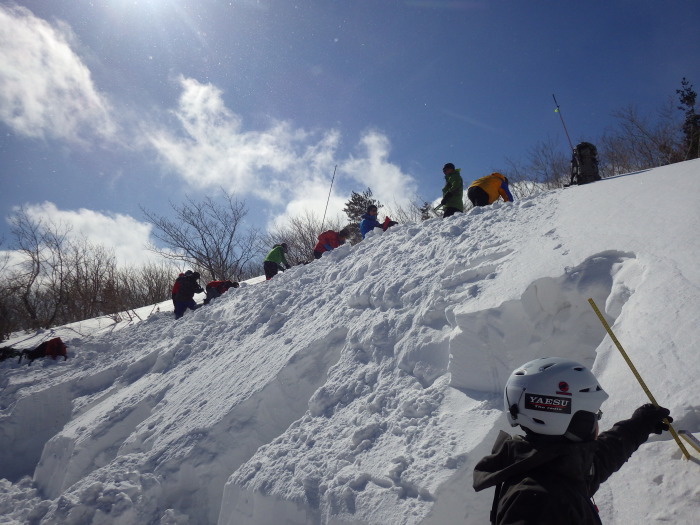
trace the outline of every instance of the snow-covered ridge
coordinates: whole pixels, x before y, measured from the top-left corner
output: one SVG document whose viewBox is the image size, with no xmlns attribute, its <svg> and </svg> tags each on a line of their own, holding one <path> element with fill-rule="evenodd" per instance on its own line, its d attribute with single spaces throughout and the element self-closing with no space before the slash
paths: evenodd
<svg viewBox="0 0 700 525">
<path fill-rule="evenodd" d="M 285 523 L 428 524 L 487 523 L 492 493 L 473 493 L 470 480 L 474 463 L 489 451 L 498 429 L 507 429 L 501 410 L 501 389 L 511 369 L 537 356 L 570 356 L 592 367 L 611 397 L 604 407 L 603 427 L 627 416 L 646 399 L 586 301 L 591 296 L 602 309 L 658 400 L 673 410 L 677 428 L 700 432 L 699 405 L 695 400 L 700 369 L 694 351 L 700 336 L 697 320 L 700 309 L 700 247 L 697 242 L 700 161 L 692 161 L 471 211 L 464 215 L 404 225 L 372 234 L 355 247 L 343 246 L 311 264 L 294 268 L 265 283 L 241 286 L 177 322 L 164 310 L 135 325 L 90 337 L 74 337 L 57 331 L 69 345 L 69 361 L 36 361 L 30 368 L 6 361 L 0 364 L 0 439 L 13 445 L 0 448 L 0 514 L 19 523 L 216 523 L 233 525 Z M 666 435 L 642 447 L 596 496 L 605 523 L 654 522 L 672 516 L 673 523 L 692 523 L 699 498 L 696 464 L 682 460 L 676 444 Z M 672 202 L 658 197 L 675 187 L 684 201 Z"/>
</svg>

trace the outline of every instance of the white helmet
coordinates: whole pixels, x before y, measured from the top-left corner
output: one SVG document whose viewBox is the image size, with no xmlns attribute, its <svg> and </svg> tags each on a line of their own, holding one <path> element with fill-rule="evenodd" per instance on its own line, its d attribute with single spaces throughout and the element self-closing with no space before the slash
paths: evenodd
<svg viewBox="0 0 700 525">
<path fill-rule="evenodd" d="M 563 435 L 574 440 L 580 440 L 592 432 L 599 417 L 600 406 L 609 397 L 590 370 L 577 362 L 568 359 L 555 357 L 547 357 L 531 361 L 514 370 L 507 381 L 504 392 L 504 404 L 507 418 L 511 426 L 520 426 L 535 433 L 554 436 Z"/>
</svg>

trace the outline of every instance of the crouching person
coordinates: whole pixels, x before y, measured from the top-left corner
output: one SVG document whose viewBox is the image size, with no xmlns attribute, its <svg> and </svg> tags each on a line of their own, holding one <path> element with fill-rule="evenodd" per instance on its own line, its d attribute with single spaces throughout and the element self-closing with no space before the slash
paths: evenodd
<svg viewBox="0 0 700 525">
<path fill-rule="evenodd" d="M 367 233 L 375 228 L 380 228 L 385 231 L 390 227 L 399 224 L 395 221 L 393 221 L 387 216 L 382 224 L 378 220 L 378 209 L 376 205 L 369 205 L 366 212 L 362 217 L 359 227 L 359 230 L 363 240 Z"/>
<path fill-rule="evenodd" d="M 285 256 L 288 251 L 288 247 L 287 243 L 282 243 L 280 244 L 275 244 L 272 250 L 269 252 L 264 260 L 263 268 L 267 280 L 271 279 L 281 270 L 283 271 L 290 268 Z"/>
<path fill-rule="evenodd" d="M 174 304 L 174 310 L 175 318 L 178 319 L 182 317 L 187 309 L 195 310 L 198 306 L 193 297 L 195 293 L 200 293 L 204 291 L 198 281 L 201 275 L 197 272 L 188 271 L 179 276 L 173 288 L 173 295 L 172 299 Z"/>
<path fill-rule="evenodd" d="M 206 293 L 206 297 L 203 301 L 203 304 L 208 304 L 213 299 L 219 297 L 224 293 L 231 287 L 235 288 L 239 288 L 239 283 L 234 281 L 226 280 L 224 281 L 212 281 L 208 283 L 205 288 Z"/>
<path fill-rule="evenodd" d="M 592 498 L 602 483 L 621 467 L 651 433 L 659 434 L 668 428 L 669 410 L 649 404 L 638 408 L 629 419 L 618 422 L 608 431 L 598 434 L 598 421 L 602 413 L 599 409 L 608 396 L 592 373 L 586 367 L 568 359 L 552 357 L 534 360 L 515 370 L 507 381 L 504 394 L 504 407 L 510 426 L 520 426 L 526 434 L 512 436 L 504 432 L 500 433 L 490 455 L 483 458 L 476 465 L 473 476 L 475 491 L 495 487 L 491 524 L 550 525 L 601 525 L 601 521 Z"/>
<path fill-rule="evenodd" d="M 318 236 L 318 241 L 313 250 L 314 259 L 320 259 L 326 251 L 330 251 L 344 244 L 350 235 L 349 231 L 346 227 L 337 232 L 330 230 L 326 231 Z"/>
</svg>

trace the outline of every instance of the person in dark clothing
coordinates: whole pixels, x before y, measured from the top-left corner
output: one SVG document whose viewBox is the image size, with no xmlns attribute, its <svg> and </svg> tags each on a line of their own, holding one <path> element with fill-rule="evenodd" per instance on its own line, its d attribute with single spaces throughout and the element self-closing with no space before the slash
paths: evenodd
<svg viewBox="0 0 700 525">
<path fill-rule="evenodd" d="M 231 287 L 235 288 L 239 288 L 239 283 L 234 281 L 226 280 L 224 281 L 211 281 L 206 285 L 205 289 L 206 293 L 206 297 L 203 301 L 203 304 L 208 304 L 213 299 L 219 297 L 224 293 Z"/>
<path fill-rule="evenodd" d="M 175 319 L 178 319 L 182 317 L 187 309 L 195 310 L 198 306 L 193 298 L 195 293 L 200 293 L 204 291 L 198 282 L 200 275 L 198 272 L 192 272 L 188 271 L 178 277 L 173 288 L 173 298 Z"/>
<path fill-rule="evenodd" d="M 630 419 L 618 422 L 608 431 L 598 434 L 598 421 L 602 413 L 599 409 L 608 396 L 588 369 L 575 361 L 554 357 L 534 360 L 515 370 L 508 379 L 504 394 L 505 411 L 511 426 L 520 426 L 525 432 L 525 436 L 500 433 L 491 454 L 478 461 L 473 474 L 474 488 L 477 492 L 495 486 L 491 523 L 498 525 L 602 525 L 592 498 L 602 483 L 621 467 L 651 433 L 661 434 L 672 420 L 667 409 L 649 404 L 636 409 Z"/>
<path fill-rule="evenodd" d="M 443 208 L 443 218 L 449 217 L 458 212 L 464 212 L 463 195 L 463 180 L 460 173 L 460 169 L 455 169 L 454 163 L 446 163 L 443 168 L 443 173 L 445 177 L 445 185 L 442 189 L 442 198 L 440 204 Z"/>
<path fill-rule="evenodd" d="M 175 305 L 175 298 L 178 290 L 182 282 L 183 278 L 187 275 L 192 275 L 192 270 L 188 270 L 184 273 L 180 273 L 178 277 L 175 281 L 173 285 L 171 293 L 171 297 L 173 302 L 174 307 Z"/>
</svg>

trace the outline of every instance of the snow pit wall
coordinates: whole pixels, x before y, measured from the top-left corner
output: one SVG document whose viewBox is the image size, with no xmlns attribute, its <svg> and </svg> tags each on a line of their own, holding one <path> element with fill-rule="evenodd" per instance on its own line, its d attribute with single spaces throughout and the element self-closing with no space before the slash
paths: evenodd
<svg viewBox="0 0 700 525">
<path fill-rule="evenodd" d="M 588 258 L 579 266 L 569 269 L 561 277 L 537 279 L 527 288 L 519 300 L 506 302 L 497 308 L 473 312 L 455 312 L 456 330 L 450 341 L 450 360 L 451 386 L 459 389 L 498 393 L 502 391 L 512 370 L 529 361 L 540 357 L 557 356 L 576 360 L 591 368 L 596 356 L 595 350 L 605 336 L 604 330 L 588 302 L 588 298 L 593 298 L 600 307 L 606 304 L 613 306 L 605 309 L 608 314 L 617 316 L 630 293 L 629 288 L 619 281 L 622 267 L 637 264 L 633 255 L 611 250 Z"/>
<path fill-rule="evenodd" d="M 70 384 L 64 383 L 56 386 L 21 397 L 17 402 L 9 415 L 0 418 L 0 443 L 11 443 L 12 447 L 6 446 L 0 447 L 0 477 L 15 482 L 24 476 L 31 476 L 41 456 L 44 446 L 49 439 L 61 430 L 71 417 L 72 405 L 72 398 L 70 394 Z"/>
</svg>

